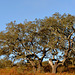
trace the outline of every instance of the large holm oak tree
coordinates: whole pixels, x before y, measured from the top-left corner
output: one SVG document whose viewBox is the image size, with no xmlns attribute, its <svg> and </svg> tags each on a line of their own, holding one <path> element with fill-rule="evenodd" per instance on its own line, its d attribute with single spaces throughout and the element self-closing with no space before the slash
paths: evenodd
<svg viewBox="0 0 75 75">
<path fill-rule="evenodd" d="M 64 65 L 65 61 L 72 58 L 73 56 L 75 62 L 75 29 L 74 25 L 75 21 L 75 17 L 70 15 L 71 14 L 65 15 L 67 14 L 61 15 L 57 13 L 58 14 L 54 14 L 53 17 L 50 17 L 43 20 L 41 24 L 43 28 L 40 33 L 41 33 L 42 38 L 43 36 L 42 41 L 43 39 L 46 43 L 47 42 L 48 47 L 52 48 L 51 49 L 49 55 L 51 53 L 53 57 L 54 58 L 50 58 L 49 60 L 49 63 L 52 67 L 52 73 L 56 73 L 56 70 L 59 65 Z M 58 53 L 60 53 L 60 52 L 64 53 L 58 57 Z M 62 58 L 62 61 L 60 61 L 60 58 Z M 55 61 L 55 64 L 52 62 Z M 49 40 L 48 38 L 49 36 Z"/>
<path fill-rule="evenodd" d="M 29 61 L 33 67 L 34 72 L 39 71 L 42 66 L 42 62 L 44 58 L 47 59 L 45 58 L 50 58 L 49 61 L 50 66 L 51 64 L 52 69 L 52 73 L 56 73 L 57 67 L 60 65 L 64 65 L 65 61 L 69 59 L 73 58 L 74 62 L 75 60 L 75 25 L 74 27 L 75 23 L 75 16 L 69 15 L 71 14 L 66 15 L 66 14 L 61 15 L 58 13 L 54 13 L 52 17 L 46 17 L 43 19 L 38 19 L 40 20 L 35 19 L 35 21 L 33 21 L 25 22 L 24 24 L 20 23 L 21 24 L 16 24 L 16 22 L 14 22 L 8 23 L 5 31 L 0 32 L 0 55 L 4 55 L 6 59 L 6 60 L 10 60 L 8 59 L 11 58 L 13 63 L 14 63 L 14 61 L 18 59 L 25 60 Z M 38 64 L 35 63 L 35 61 L 38 61 Z M 54 60 L 55 62 L 55 63 L 53 62 Z M 59 54 L 62 53 L 61 55 Z"/>
</svg>

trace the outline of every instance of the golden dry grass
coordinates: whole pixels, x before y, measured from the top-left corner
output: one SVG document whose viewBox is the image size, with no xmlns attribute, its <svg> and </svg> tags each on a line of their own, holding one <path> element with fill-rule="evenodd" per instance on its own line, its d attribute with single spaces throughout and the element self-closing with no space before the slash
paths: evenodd
<svg viewBox="0 0 75 75">
<path fill-rule="evenodd" d="M 14 67 L 12 68 L 10 68 L 0 69 L 0 75 L 75 75 L 74 71 L 73 73 L 63 72 L 65 73 L 58 73 L 54 74 L 50 73 L 42 73 L 36 72 L 35 74 L 31 72 L 25 71 L 19 71 L 19 73 L 17 69 L 19 68 Z"/>
</svg>

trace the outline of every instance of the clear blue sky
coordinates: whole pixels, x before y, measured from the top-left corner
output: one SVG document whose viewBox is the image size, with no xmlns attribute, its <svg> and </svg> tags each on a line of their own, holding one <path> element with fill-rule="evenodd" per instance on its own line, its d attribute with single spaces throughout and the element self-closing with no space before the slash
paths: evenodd
<svg viewBox="0 0 75 75">
<path fill-rule="evenodd" d="M 0 0 L 0 31 L 5 30 L 6 24 L 12 21 L 16 20 L 17 23 L 23 23 L 26 18 L 29 22 L 30 21 L 35 20 L 35 18 L 41 18 L 41 19 L 45 17 L 45 16 L 49 16 L 48 17 L 55 13 L 55 12 L 59 12 L 61 14 L 65 13 L 69 14 L 67 13 L 74 15 L 75 15 L 75 0 Z"/>
</svg>

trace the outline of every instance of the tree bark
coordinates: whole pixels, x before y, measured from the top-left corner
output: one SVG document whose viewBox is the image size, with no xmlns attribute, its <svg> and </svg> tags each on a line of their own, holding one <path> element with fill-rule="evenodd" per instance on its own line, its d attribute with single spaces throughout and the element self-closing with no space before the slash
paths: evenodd
<svg viewBox="0 0 75 75">
<path fill-rule="evenodd" d="M 49 64 L 51 65 L 52 69 L 52 73 L 57 73 L 57 68 L 59 65 L 63 65 L 63 63 L 61 63 L 57 60 L 54 65 L 53 62 L 50 58 L 49 60 Z"/>
<path fill-rule="evenodd" d="M 57 71 L 57 66 L 53 66 L 52 69 L 52 73 L 56 73 Z"/>
<path fill-rule="evenodd" d="M 37 71 L 40 72 L 41 66 L 39 62 L 38 66 Z"/>
<path fill-rule="evenodd" d="M 33 68 L 33 72 L 35 73 L 37 69 L 36 68 L 36 63 L 35 65 L 34 61 L 29 60 L 29 61 Z"/>
<path fill-rule="evenodd" d="M 38 66 L 37 71 L 41 72 L 40 71 L 42 66 L 42 60 L 40 59 L 38 59 Z"/>
<path fill-rule="evenodd" d="M 35 75 L 36 72 L 36 68 L 37 67 L 33 66 L 33 71 Z"/>
</svg>

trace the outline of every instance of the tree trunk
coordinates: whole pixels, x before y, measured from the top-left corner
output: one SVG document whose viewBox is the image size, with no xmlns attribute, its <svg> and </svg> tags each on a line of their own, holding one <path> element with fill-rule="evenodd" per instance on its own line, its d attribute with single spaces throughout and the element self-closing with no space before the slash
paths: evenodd
<svg viewBox="0 0 75 75">
<path fill-rule="evenodd" d="M 41 67 L 39 63 L 38 66 L 37 71 L 41 72 L 40 71 Z"/>
<path fill-rule="evenodd" d="M 54 65 L 52 68 L 52 73 L 56 73 L 57 71 L 57 66 Z"/>
<path fill-rule="evenodd" d="M 62 65 L 62 63 L 59 63 L 58 60 L 57 60 L 54 65 L 53 62 L 50 58 L 49 61 L 50 66 L 51 64 L 52 69 L 52 73 L 57 73 L 57 67 L 60 65 Z"/>
<path fill-rule="evenodd" d="M 36 70 L 36 63 L 35 65 L 34 61 L 29 60 L 30 63 L 33 67 L 33 71 L 35 74 Z"/>
<path fill-rule="evenodd" d="M 42 66 L 42 60 L 39 60 L 38 65 L 37 71 L 41 72 L 40 71 Z"/>
<path fill-rule="evenodd" d="M 33 71 L 35 75 L 36 72 L 36 68 L 37 67 L 33 66 Z"/>
<path fill-rule="evenodd" d="M 50 66 L 51 64 L 52 69 L 52 73 L 56 73 L 57 69 L 57 63 L 53 64 L 53 62 L 50 58 L 49 61 Z"/>
</svg>

